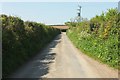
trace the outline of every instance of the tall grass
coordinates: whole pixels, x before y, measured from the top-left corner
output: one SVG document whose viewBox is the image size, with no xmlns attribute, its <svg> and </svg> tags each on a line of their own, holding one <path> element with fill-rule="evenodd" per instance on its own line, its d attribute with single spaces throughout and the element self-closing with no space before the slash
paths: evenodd
<svg viewBox="0 0 120 80">
<path fill-rule="evenodd" d="M 102 14 L 98 16 L 98 15 L 94 17 L 90 20 L 86 20 L 79 23 L 74 23 L 75 26 L 72 26 L 73 23 L 66 23 L 71 27 L 67 32 L 67 34 L 68 36 L 75 45 L 78 48 L 88 55 L 102 62 L 107 64 L 112 67 L 119 69 L 120 69 L 119 65 L 120 63 L 119 57 L 120 55 L 118 47 L 119 44 L 120 46 L 120 42 L 118 40 L 119 36 L 120 24 L 120 13 L 118 13 L 117 9 L 109 9 L 106 13 L 102 13 Z"/>
</svg>

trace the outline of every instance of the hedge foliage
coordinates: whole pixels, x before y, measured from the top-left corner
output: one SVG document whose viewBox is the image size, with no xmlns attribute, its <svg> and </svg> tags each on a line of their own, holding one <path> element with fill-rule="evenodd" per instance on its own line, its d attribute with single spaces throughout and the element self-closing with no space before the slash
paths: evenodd
<svg viewBox="0 0 120 80">
<path fill-rule="evenodd" d="M 61 32 L 59 30 L 45 25 L 40 23 L 27 21 L 25 22 L 18 17 L 8 16 L 3 14 L 3 15 L 0 16 L 0 18 L 2 21 L 2 60 L 3 58 L 2 63 L 2 71 L 3 69 L 2 73 L 3 77 L 7 77 L 9 74 L 15 70 L 27 60 L 31 57 L 37 53 L 47 44 L 58 34 Z"/>
<path fill-rule="evenodd" d="M 88 55 L 104 63 L 108 64 L 108 65 L 113 67 L 116 68 L 120 69 L 119 64 L 120 64 L 120 60 L 119 58 L 120 54 L 119 52 L 118 45 L 120 45 L 120 42 L 118 41 L 120 29 L 120 13 L 116 10 L 118 9 L 110 9 L 105 13 L 103 13 L 100 15 L 99 16 L 97 15 L 90 20 L 84 20 L 81 22 L 77 23 L 73 22 L 75 23 L 67 22 L 66 24 L 71 27 L 70 28 L 67 32 L 67 34 L 68 36 L 75 45 L 78 48 Z M 74 23 L 74 27 L 73 25 Z"/>
</svg>

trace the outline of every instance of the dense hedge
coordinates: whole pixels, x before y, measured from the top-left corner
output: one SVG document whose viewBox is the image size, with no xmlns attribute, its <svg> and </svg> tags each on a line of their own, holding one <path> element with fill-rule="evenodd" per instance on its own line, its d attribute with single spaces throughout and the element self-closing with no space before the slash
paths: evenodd
<svg viewBox="0 0 120 80">
<path fill-rule="evenodd" d="M 70 28 L 67 32 L 68 37 L 69 37 L 76 46 L 78 48 L 88 55 L 102 62 L 106 63 L 111 66 L 115 68 L 119 68 L 118 62 L 120 65 L 120 61 L 118 57 L 120 56 L 120 53 L 118 51 L 118 45 L 120 45 L 120 41 L 119 43 L 118 38 L 119 34 L 118 36 L 120 29 L 120 13 L 118 13 L 117 9 L 109 9 L 106 13 L 102 13 L 102 14 L 98 16 L 98 15 L 94 17 L 90 20 L 83 20 L 82 22 L 78 23 L 74 23 L 74 25 L 73 27 L 73 23 L 67 22 L 69 23 L 65 23 L 70 26 Z"/>
<path fill-rule="evenodd" d="M 40 23 L 32 22 L 27 21 L 25 22 L 18 17 L 9 16 L 5 15 L 1 15 L 0 19 L 2 20 L 2 60 L 3 58 L 2 63 L 3 72 L 2 70 L 3 77 L 5 77 L 9 75 L 9 74 L 15 70 L 22 64 L 27 60 L 33 55 L 34 55 L 40 51 L 40 49 L 41 49 L 48 43 L 58 34 L 61 32 L 59 30 L 45 25 Z"/>
</svg>

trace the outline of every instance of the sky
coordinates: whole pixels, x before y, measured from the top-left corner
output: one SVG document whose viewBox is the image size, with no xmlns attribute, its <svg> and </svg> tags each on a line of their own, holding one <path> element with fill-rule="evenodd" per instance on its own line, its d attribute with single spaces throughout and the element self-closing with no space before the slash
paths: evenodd
<svg viewBox="0 0 120 80">
<path fill-rule="evenodd" d="M 21 18 L 21 19 L 25 21 L 29 20 L 30 21 L 34 21 L 50 25 L 57 24 L 63 24 L 68 21 L 70 21 L 70 19 L 76 17 L 78 10 L 77 12 L 78 5 L 82 6 L 81 16 L 84 18 L 88 18 L 89 19 L 97 15 L 99 15 L 103 12 L 105 12 L 108 10 L 106 9 L 114 8 L 118 7 L 118 2 L 2 2 L 0 7 L 2 10 L 0 12 L 2 14 L 17 16 Z"/>
</svg>

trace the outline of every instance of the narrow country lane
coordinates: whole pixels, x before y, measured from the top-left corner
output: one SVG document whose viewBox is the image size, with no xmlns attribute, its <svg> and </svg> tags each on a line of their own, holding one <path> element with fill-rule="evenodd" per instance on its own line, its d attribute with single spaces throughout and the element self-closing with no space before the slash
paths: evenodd
<svg viewBox="0 0 120 80">
<path fill-rule="evenodd" d="M 66 34 L 64 31 L 63 33 L 57 36 L 42 52 L 32 59 L 27 64 L 22 66 L 20 69 L 10 76 L 10 77 L 15 78 L 39 78 L 43 77 L 52 78 L 118 78 L 118 71 L 113 69 L 109 67 L 104 64 L 100 63 L 99 62 L 92 59 L 76 49 L 66 35 Z"/>
</svg>

